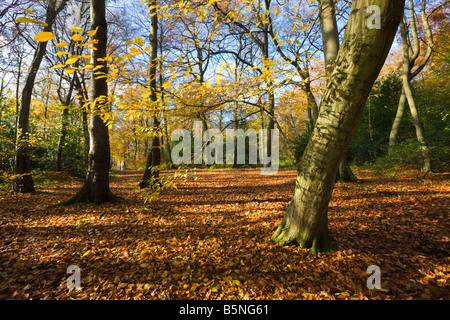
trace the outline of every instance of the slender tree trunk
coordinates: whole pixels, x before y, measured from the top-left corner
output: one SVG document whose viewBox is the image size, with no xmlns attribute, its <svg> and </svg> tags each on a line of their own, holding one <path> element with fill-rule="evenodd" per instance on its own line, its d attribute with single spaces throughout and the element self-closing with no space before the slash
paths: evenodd
<svg viewBox="0 0 450 320">
<path fill-rule="evenodd" d="M 335 8 L 335 0 L 320 0 L 320 21 L 321 25 L 323 46 L 325 61 L 327 83 L 329 83 L 331 75 L 333 71 L 336 59 L 338 55 L 339 47 L 339 37 L 336 17 Z M 354 182 L 358 180 L 352 171 L 347 161 L 347 154 L 345 154 L 339 166 L 337 176 L 337 180 L 344 182 Z"/>
<path fill-rule="evenodd" d="M 36 76 L 46 51 L 47 42 L 39 42 L 36 49 L 23 89 L 17 123 L 17 135 L 14 166 L 14 175 L 17 175 L 13 182 L 13 187 L 16 192 L 25 193 L 33 192 L 35 190 L 31 172 L 30 161 L 29 122 L 30 110 L 32 94 Z M 49 1 L 48 4 L 45 21 L 47 25 L 44 27 L 44 31 L 51 32 L 53 24 L 57 15 L 62 11 L 68 0 L 63 0 L 60 5 L 56 8 L 56 1 Z"/>
<path fill-rule="evenodd" d="M 404 87 L 402 85 L 402 89 L 398 106 L 396 115 L 390 132 L 389 141 L 389 152 L 391 152 L 394 147 L 395 147 L 397 143 L 399 130 L 400 126 L 404 113 L 406 105 L 406 96 Z"/>
<path fill-rule="evenodd" d="M 84 146 L 83 150 L 84 154 L 84 158 L 86 159 L 86 166 L 89 152 L 89 144 L 90 142 L 89 135 L 88 112 L 86 102 L 88 100 L 88 96 L 87 92 L 83 88 L 81 80 L 76 73 L 74 76 L 75 82 L 75 86 L 79 97 L 79 102 L 81 110 L 82 131 L 83 135 Z"/>
<path fill-rule="evenodd" d="M 92 104 L 89 127 L 90 147 L 88 158 L 88 170 L 86 178 L 83 185 L 80 189 L 73 197 L 62 204 L 65 205 L 82 202 L 91 202 L 95 204 L 99 204 L 107 201 L 113 202 L 119 199 L 111 193 L 109 185 L 110 155 L 110 147 L 108 127 L 101 116 L 102 111 L 109 110 L 108 93 L 108 85 L 105 78 L 96 77 L 93 73 L 91 80 L 91 86 L 90 97 Z M 99 29 L 92 39 L 98 40 L 95 50 L 91 50 L 92 60 L 91 64 L 101 72 L 107 73 L 107 62 L 98 60 L 106 58 L 107 52 L 107 29 L 105 0 L 91 0 L 90 5 L 91 30 Z"/>
<path fill-rule="evenodd" d="M 430 154 L 424 135 L 423 124 L 421 120 L 416 106 L 411 87 L 411 62 L 409 52 L 408 37 L 408 33 L 405 21 L 401 20 L 400 27 L 402 38 L 403 55 L 404 57 L 402 78 L 403 82 L 403 88 L 410 110 L 412 118 L 413 123 L 415 128 L 417 139 L 421 146 L 421 150 L 423 159 L 423 163 L 422 170 L 425 173 L 431 171 L 431 158 Z"/>
<path fill-rule="evenodd" d="M 159 136 L 160 130 L 160 123 L 156 115 L 158 107 L 157 106 L 157 70 L 158 38 L 157 34 L 158 30 L 158 24 L 156 10 L 157 0 L 152 0 L 150 3 L 151 26 L 150 27 L 150 57 L 149 80 L 151 93 L 150 95 L 150 99 L 154 114 L 150 119 L 150 127 L 153 135 L 150 139 L 150 150 L 148 154 L 145 171 L 142 180 L 139 185 L 140 188 L 152 187 L 153 185 L 160 184 L 159 177 L 159 167 L 161 163 L 161 154 L 160 145 L 161 145 Z"/>
<path fill-rule="evenodd" d="M 429 17 L 426 13 L 426 0 L 422 0 L 421 5 L 421 15 L 422 25 L 425 30 L 426 38 L 427 50 L 420 63 L 415 63 L 420 55 L 421 51 L 420 41 L 417 29 L 415 10 L 415 5 L 413 0 L 409 0 L 409 15 L 412 38 L 411 42 L 409 33 L 405 18 L 402 19 L 400 27 L 402 41 L 403 55 L 404 60 L 402 78 L 403 82 L 403 86 L 396 117 L 391 130 L 389 144 L 390 152 L 396 144 L 400 124 L 404 111 L 406 102 L 408 102 L 416 132 L 417 139 L 421 146 L 421 150 L 423 158 L 423 164 L 422 171 L 426 173 L 432 170 L 430 152 L 424 137 L 423 129 L 423 125 L 418 112 L 411 89 L 411 82 L 425 67 L 430 59 L 433 52 L 434 41 L 431 27 L 428 21 Z"/>
<path fill-rule="evenodd" d="M 61 125 L 60 134 L 58 142 L 56 154 L 55 159 L 55 171 L 59 171 L 58 172 L 62 170 L 62 153 L 65 142 L 65 140 L 68 130 L 67 131 L 69 113 L 68 112 L 68 106 L 63 106 L 63 109 L 61 117 Z"/>
<path fill-rule="evenodd" d="M 335 67 L 322 100 L 319 116 L 310 140 L 298 166 L 298 176 L 293 198 L 281 223 L 272 236 L 272 240 L 281 245 L 290 244 L 297 244 L 305 248 L 310 248 L 313 253 L 332 250 L 333 246 L 331 238 L 328 232 L 328 204 L 331 197 L 339 164 L 350 143 L 357 126 L 370 91 L 382 67 L 390 49 L 402 15 L 404 6 L 404 0 L 359 0 L 353 2 L 342 47 L 339 52 Z M 382 25 L 380 30 L 367 28 L 367 7 L 374 4 L 378 5 L 381 10 Z"/>
<path fill-rule="evenodd" d="M 266 131 L 267 132 L 266 151 L 266 155 L 271 158 L 272 154 L 272 132 L 275 128 L 275 96 L 273 90 L 273 81 L 270 79 L 266 82 L 268 94 L 268 101 L 267 99 L 268 106 L 267 111 L 268 115 L 268 119 Z M 270 68 L 269 43 L 269 31 L 270 27 L 267 23 L 264 27 L 263 36 L 263 56 L 264 60 L 265 68 Z M 268 13 L 266 14 L 270 14 L 268 10 L 270 9 L 271 0 L 265 0 L 265 7 Z M 271 167 L 271 162 L 264 164 L 264 167 Z"/>
<path fill-rule="evenodd" d="M 61 100 L 62 106 L 61 125 L 60 132 L 55 159 L 55 171 L 62 171 L 62 153 L 66 139 L 68 131 L 69 105 L 72 98 L 72 94 L 74 85 L 74 76 L 70 82 L 70 87 L 66 96 L 62 102 Z"/>
</svg>

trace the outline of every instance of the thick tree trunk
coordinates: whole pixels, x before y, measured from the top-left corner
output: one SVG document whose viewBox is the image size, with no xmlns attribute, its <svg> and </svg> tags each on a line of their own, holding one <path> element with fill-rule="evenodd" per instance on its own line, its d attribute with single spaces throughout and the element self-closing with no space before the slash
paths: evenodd
<svg viewBox="0 0 450 320">
<path fill-rule="evenodd" d="M 108 94 L 108 86 L 105 78 L 100 78 L 92 74 L 91 85 L 90 98 L 93 103 L 91 111 L 89 128 L 90 144 L 90 148 L 88 158 L 88 170 L 86 178 L 83 185 L 80 189 L 73 197 L 62 204 L 65 205 L 81 202 L 91 202 L 95 204 L 99 204 L 107 201 L 113 202 L 119 200 L 110 192 L 109 181 L 110 159 L 110 147 L 108 127 L 101 117 L 102 111 L 109 109 Z M 102 72 L 107 73 L 107 62 L 98 60 L 106 57 L 107 41 L 107 26 L 106 17 L 105 0 L 91 0 L 90 4 L 91 30 L 95 30 L 98 26 L 98 30 L 93 39 L 97 39 L 96 50 L 91 50 L 92 60 L 92 64 L 94 68 L 102 66 L 97 70 Z"/>
<path fill-rule="evenodd" d="M 335 9 L 335 0 L 320 0 L 319 10 L 320 14 L 320 21 L 321 25 L 323 46 L 326 72 L 327 83 L 329 83 L 339 51 L 339 37 Z M 337 173 L 337 180 L 343 182 L 355 182 L 359 180 L 352 171 L 347 161 L 347 154 L 345 154 L 339 166 L 339 169 Z"/>
<path fill-rule="evenodd" d="M 36 76 L 46 51 L 47 42 L 39 42 L 36 49 L 25 83 L 22 93 L 21 101 L 17 121 L 17 137 L 14 161 L 14 175 L 17 175 L 13 181 L 13 187 L 16 192 L 25 193 L 33 192 L 35 190 L 31 172 L 30 161 L 29 126 L 29 119 L 32 94 Z M 45 21 L 47 25 L 44 27 L 44 31 L 51 32 L 53 24 L 57 15 L 62 11 L 68 1 L 65 0 L 56 8 L 56 1 L 49 1 L 47 9 Z"/>
<path fill-rule="evenodd" d="M 150 91 L 151 89 L 150 99 L 153 111 L 156 114 L 151 116 L 150 122 L 150 128 L 152 128 L 152 136 L 149 144 L 150 148 L 147 159 L 145 171 L 142 180 L 139 185 L 140 188 L 145 188 L 160 184 L 159 177 L 159 167 L 161 163 L 161 156 L 160 129 L 160 123 L 156 115 L 157 111 L 157 70 L 158 36 L 157 38 L 158 24 L 156 10 L 157 0 L 152 0 L 150 3 L 151 7 L 150 8 L 151 24 L 150 29 L 150 60 L 149 77 Z"/>
<path fill-rule="evenodd" d="M 310 248 L 313 253 L 332 250 L 333 246 L 331 238 L 328 232 L 328 204 L 331 197 L 339 164 L 349 144 L 359 122 L 363 109 L 372 87 L 383 65 L 391 46 L 403 12 L 404 0 L 359 0 L 353 2 L 342 47 L 339 52 L 335 67 L 322 100 L 319 116 L 310 140 L 298 166 L 298 176 L 293 198 L 281 223 L 272 236 L 272 240 L 281 245 L 290 244 L 297 244 L 305 248 Z M 367 7 L 374 4 L 378 5 L 381 10 L 382 26 L 380 30 L 367 28 Z"/>
</svg>

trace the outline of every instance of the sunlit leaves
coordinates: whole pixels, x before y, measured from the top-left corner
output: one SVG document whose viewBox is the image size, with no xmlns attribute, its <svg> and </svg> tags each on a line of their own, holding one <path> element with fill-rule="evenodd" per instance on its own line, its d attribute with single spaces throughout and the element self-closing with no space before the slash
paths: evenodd
<svg viewBox="0 0 450 320">
<path fill-rule="evenodd" d="M 86 41 L 86 38 L 84 36 L 77 34 L 73 34 L 75 35 L 72 35 L 71 39 L 74 41 Z"/>
<path fill-rule="evenodd" d="M 19 17 L 15 20 L 17 24 L 18 23 L 30 23 L 39 24 L 45 26 L 47 26 L 47 23 L 43 21 L 39 21 L 32 18 L 24 17 Z"/>
<path fill-rule="evenodd" d="M 2 295 L 12 299 L 214 299 L 314 300 L 381 299 L 405 300 L 444 299 L 448 296 L 449 269 L 444 245 L 448 240 L 446 208 L 450 185 L 443 175 L 434 175 L 433 180 L 418 181 L 413 173 L 399 170 L 398 180 L 378 179 L 368 169 L 359 174 L 365 181 L 358 185 L 338 184 L 333 195 L 329 215 L 331 232 L 340 245 L 336 251 L 315 257 L 297 246 L 278 247 L 267 239 L 289 202 L 297 172 L 285 170 L 269 180 L 261 178 L 258 170 L 209 170 L 187 171 L 186 178 L 178 177 L 178 188 L 161 191 L 158 201 L 146 205 L 135 187 L 140 175 L 135 172 L 116 173 L 110 183 L 127 201 L 124 205 L 47 207 L 68 192 L 75 192 L 80 182 L 60 174 L 53 176 L 50 183 L 31 198 L 24 195 L 1 193 L 0 205 L 3 209 L 1 221 L 5 228 L 0 239 L 0 245 L 7 250 L 0 258 L 2 265 L 0 276 L 9 279 L 2 284 Z M 71 263 L 82 267 L 82 290 L 69 293 L 66 285 L 67 275 L 64 271 Z M 380 265 L 383 291 L 366 289 L 367 267 L 373 264 Z M 49 263 L 62 272 L 58 276 L 48 271 Z M 28 260 L 37 261 L 30 268 Z"/>
<path fill-rule="evenodd" d="M 80 57 L 78 56 L 74 56 L 70 57 L 69 59 L 67 59 L 65 63 L 66 65 L 75 63 Z"/>
<path fill-rule="evenodd" d="M 85 30 L 79 27 L 75 27 L 71 26 L 73 27 L 68 27 L 69 30 L 75 33 L 81 32 L 85 32 L 83 31 Z"/>
<path fill-rule="evenodd" d="M 68 42 L 62 41 L 64 42 L 61 42 L 54 46 L 56 48 L 62 48 L 66 47 L 70 45 Z"/>
<path fill-rule="evenodd" d="M 25 17 L 20 17 L 16 19 L 16 22 L 19 23 L 35 23 L 36 21 L 36 20 L 31 18 Z"/>
<path fill-rule="evenodd" d="M 40 42 L 46 42 L 51 40 L 55 38 L 56 36 L 51 32 L 42 32 L 38 34 L 33 38 L 36 40 Z"/>
</svg>

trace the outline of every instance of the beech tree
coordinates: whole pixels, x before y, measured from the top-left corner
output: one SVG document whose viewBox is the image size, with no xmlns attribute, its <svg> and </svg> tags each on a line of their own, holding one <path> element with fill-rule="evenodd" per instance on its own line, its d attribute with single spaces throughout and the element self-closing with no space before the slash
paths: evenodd
<svg viewBox="0 0 450 320">
<path fill-rule="evenodd" d="M 304 248 L 310 248 L 312 253 L 316 254 L 322 252 L 333 250 L 333 243 L 328 231 L 328 206 L 332 193 L 339 164 L 341 161 L 355 131 L 366 101 L 390 50 L 403 13 L 404 5 L 404 0 L 387 0 L 383 1 L 369 0 L 359 0 L 352 2 L 349 18 L 341 49 L 339 51 L 326 91 L 322 97 L 319 115 L 309 142 L 298 165 L 298 174 L 293 197 L 281 222 L 272 236 L 272 240 L 280 245 L 297 244 Z M 368 22 L 370 15 L 367 10 L 370 5 L 377 5 L 380 9 L 381 29 L 369 29 Z"/>
<path fill-rule="evenodd" d="M 403 54 L 403 62 L 402 77 L 403 85 L 396 116 L 393 123 L 389 139 L 389 149 L 391 150 L 397 143 L 397 139 L 401 121 L 404 114 L 406 103 L 408 103 L 412 117 L 412 119 L 416 132 L 417 139 L 421 146 L 422 157 L 424 161 L 422 171 L 426 173 L 431 170 L 431 158 L 428 146 L 425 140 L 423 124 L 420 118 L 411 88 L 411 82 L 425 67 L 432 56 L 434 43 L 432 31 L 429 22 L 429 16 L 426 12 L 426 0 L 422 0 L 420 12 L 422 24 L 426 35 L 426 52 L 420 63 L 416 64 L 421 52 L 421 48 L 418 29 L 416 19 L 416 15 L 413 0 L 409 0 L 409 16 L 410 26 L 409 28 L 405 16 L 401 21 L 400 26 Z M 409 29 L 411 30 L 412 38 L 411 42 Z"/>
<path fill-rule="evenodd" d="M 336 19 L 335 0 L 320 0 L 319 9 L 320 22 L 322 33 L 322 38 L 326 72 L 327 82 L 329 84 L 330 79 L 339 50 L 339 33 Z M 347 161 L 347 154 L 345 154 L 339 166 L 337 174 L 337 179 L 346 182 L 352 182 L 358 180 L 352 171 Z"/>
<path fill-rule="evenodd" d="M 94 34 L 92 39 L 96 41 L 94 45 L 95 49 L 91 50 L 91 63 L 97 72 L 92 74 L 91 78 L 90 97 L 91 104 L 90 111 L 90 121 L 89 126 L 90 148 L 88 156 L 88 171 L 84 183 L 78 192 L 70 199 L 62 203 L 64 205 L 81 202 L 91 202 L 97 204 L 108 201 L 113 202 L 119 199 L 112 194 L 109 186 L 110 154 L 110 145 L 108 127 L 101 115 L 104 112 L 109 110 L 110 106 L 108 99 L 108 84 L 105 76 L 98 76 L 98 72 L 103 74 L 107 74 L 107 63 L 106 59 L 107 53 L 107 29 L 105 0 L 90 0 L 90 7 L 91 30 Z"/>
</svg>

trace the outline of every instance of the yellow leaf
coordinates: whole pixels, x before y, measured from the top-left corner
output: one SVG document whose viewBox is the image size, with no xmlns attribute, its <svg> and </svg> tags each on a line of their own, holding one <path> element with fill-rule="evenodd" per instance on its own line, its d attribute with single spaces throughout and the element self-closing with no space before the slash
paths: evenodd
<svg viewBox="0 0 450 320">
<path fill-rule="evenodd" d="M 29 9 L 26 8 L 22 9 L 29 13 L 33 15 L 35 15 L 35 13 Z"/>
<path fill-rule="evenodd" d="M 195 283 L 191 286 L 190 291 L 195 291 L 199 285 L 200 284 Z"/>
<path fill-rule="evenodd" d="M 71 68 L 67 68 L 65 71 L 66 76 L 68 74 L 74 73 L 77 69 L 78 68 L 74 68 L 75 67 Z"/>
<path fill-rule="evenodd" d="M 135 42 L 140 46 L 143 46 L 143 39 L 138 36 L 135 38 Z"/>
<path fill-rule="evenodd" d="M 85 37 L 78 34 L 75 34 L 70 38 L 74 41 L 85 41 L 86 39 Z"/>
<path fill-rule="evenodd" d="M 56 36 L 51 32 L 42 32 L 38 34 L 33 38 L 36 40 L 40 42 L 46 42 L 51 40 L 55 38 Z"/>
<path fill-rule="evenodd" d="M 75 63 L 79 58 L 79 56 L 71 56 L 65 63 L 66 65 Z"/>
<path fill-rule="evenodd" d="M 49 26 L 48 25 L 46 22 L 42 21 L 35 21 L 36 24 L 39 24 L 44 26 L 45 27 Z"/>
<path fill-rule="evenodd" d="M 65 65 L 61 64 L 59 64 L 54 66 L 51 68 L 55 69 L 63 67 L 65 67 Z"/>
<path fill-rule="evenodd" d="M 36 20 L 32 19 L 33 18 L 23 17 L 18 17 L 16 20 L 17 23 L 36 23 Z"/>
<path fill-rule="evenodd" d="M 84 29 L 83 29 L 79 27 L 69 27 L 67 28 L 73 32 L 84 32 Z"/>
<path fill-rule="evenodd" d="M 98 26 L 95 30 L 91 30 L 88 34 L 89 37 L 93 37 L 97 32 L 99 27 Z"/>
<path fill-rule="evenodd" d="M 83 257 L 89 254 L 90 252 L 90 250 L 86 251 L 82 256 Z"/>
<path fill-rule="evenodd" d="M 59 56 L 60 55 L 67 55 L 71 53 L 67 52 L 60 51 L 55 54 L 57 55 Z"/>
<path fill-rule="evenodd" d="M 69 46 L 69 43 L 68 43 L 64 41 L 62 42 L 61 42 L 54 46 L 56 48 L 60 48 L 64 47 Z"/>
</svg>

